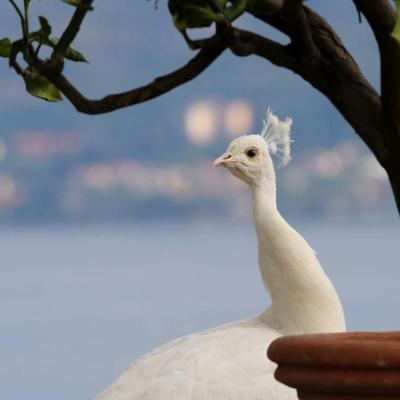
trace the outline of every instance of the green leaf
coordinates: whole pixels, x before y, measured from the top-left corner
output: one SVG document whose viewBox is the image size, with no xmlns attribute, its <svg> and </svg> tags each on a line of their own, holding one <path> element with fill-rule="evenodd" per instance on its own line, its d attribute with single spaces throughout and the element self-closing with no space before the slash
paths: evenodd
<svg viewBox="0 0 400 400">
<path fill-rule="evenodd" d="M 65 58 L 66 58 L 72 61 L 79 62 L 88 62 L 87 60 L 82 53 L 78 51 L 71 47 L 68 47 L 68 48 L 65 53 Z M 43 44 L 47 45 L 53 48 L 56 46 L 59 40 L 58 38 L 48 38 L 48 40 L 44 43 Z"/>
<path fill-rule="evenodd" d="M 44 35 L 44 37 L 48 38 L 51 33 L 52 29 L 46 18 L 42 16 L 39 16 L 39 21 L 41 28 L 40 32 Z"/>
<path fill-rule="evenodd" d="M 396 3 L 397 13 L 395 26 L 391 34 L 391 36 L 397 40 L 400 44 L 400 0 L 396 0 Z"/>
<path fill-rule="evenodd" d="M 182 14 L 181 21 L 185 24 L 187 28 L 198 28 L 209 27 L 213 22 L 222 23 L 225 21 L 225 16 L 222 14 L 213 12 L 208 6 L 203 8 L 196 5 L 188 4 L 184 5 Z"/>
<path fill-rule="evenodd" d="M 0 40 L 0 57 L 4 57 L 8 58 L 10 55 L 12 44 L 10 39 L 9 38 L 5 38 Z"/>
<path fill-rule="evenodd" d="M 30 33 L 29 38 L 29 42 L 37 42 L 43 45 L 45 45 L 54 49 L 60 40 L 57 38 L 45 37 L 41 28 L 41 30 Z M 80 52 L 71 47 L 68 47 L 65 53 L 65 58 L 75 62 L 84 62 L 88 63 L 88 62 L 84 55 Z"/>
<path fill-rule="evenodd" d="M 48 79 L 41 75 L 36 73 L 32 73 L 31 75 L 24 76 L 25 86 L 26 84 L 26 90 L 32 95 L 39 98 L 52 102 L 57 102 L 62 100 L 61 95 L 57 87 L 48 80 Z"/>
<path fill-rule="evenodd" d="M 65 53 L 65 58 L 66 58 L 72 61 L 79 62 L 84 62 L 88 63 L 87 59 L 86 59 L 82 53 L 70 47 L 69 46 L 67 50 Z"/>
<path fill-rule="evenodd" d="M 92 11 L 93 9 L 93 7 L 89 5 L 84 4 L 80 1 L 82 0 L 60 0 L 67 4 L 84 9 L 89 10 L 87 11 Z"/>
<path fill-rule="evenodd" d="M 225 10 L 225 15 L 230 23 L 231 22 L 232 22 L 241 15 L 243 14 L 246 9 L 247 4 L 247 0 L 231 0 L 232 6 L 230 7 Z"/>
</svg>

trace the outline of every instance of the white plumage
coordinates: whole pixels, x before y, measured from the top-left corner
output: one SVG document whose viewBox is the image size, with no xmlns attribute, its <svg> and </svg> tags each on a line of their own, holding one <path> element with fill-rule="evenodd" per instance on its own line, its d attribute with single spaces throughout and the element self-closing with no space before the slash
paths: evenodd
<svg viewBox="0 0 400 400">
<path fill-rule="evenodd" d="M 280 215 L 276 206 L 276 194 L 275 174 L 270 154 L 281 148 L 282 164 L 290 160 L 290 134 L 291 118 L 282 122 L 268 110 L 261 135 L 242 136 L 231 143 L 225 153 L 214 162 L 214 166 L 223 165 L 233 174 L 250 186 L 253 196 L 253 215 L 258 241 L 259 263 L 262 278 L 271 295 L 272 305 L 258 317 L 228 324 L 172 341 L 142 356 L 120 375 L 111 386 L 97 396 L 96 400 L 275 400 L 297 399 L 295 391 L 280 384 L 273 377 L 275 365 L 266 358 L 266 350 L 271 341 L 280 335 L 343 331 L 345 326 L 342 308 L 334 288 L 322 269 L 313 251 L 307 243 Z"/>
<path fill-rule="evenodd" d="M 268 146 L 270 152 L 274 154 L 278 153 L 281 157 L 281 165 L 284 166 L 290 161 L 291 157 L 290 153 L 291 133 L 291 126 L 293 122 L 292 118 L 287 117 L 284 121 L 280 121 L 277 116 L 276 117 L 268 107 L 262 130 L 260 134 L 265 140 Z"/>
</svg>

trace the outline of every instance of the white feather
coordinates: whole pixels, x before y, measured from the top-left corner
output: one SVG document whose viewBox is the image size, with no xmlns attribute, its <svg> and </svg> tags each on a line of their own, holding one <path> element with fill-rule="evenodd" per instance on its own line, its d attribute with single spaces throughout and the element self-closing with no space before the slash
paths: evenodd
<svg viewBox="0 0 400 400">
<path fill-rule="evenodd" d="M 251 319 L 228 324 L 178 339 L 163 345 L 140 358 L 117 378 L 110 387 L 97 396 L 95 400 L 296 400 L 297 396 L 294 389 L 288 388 L 276 381 L 273 375 L 276 366 L 266 358 L 266 350 L 271 341 L 281 335 L 259 318 Z"/>
<path fill-rule="evenodd" d="M 172 341 L 148 353 L 139 359 L 127 369 L 105 390 L 94 400 L 293 400 L 298 399 L 295 390 L 284 386 L 274 379 L 275 364 L 267 359 L 266 350 L 271 342 L 281 335 L 340 331 L 344 330 L 344 321 L 340 302 L 331 283 L 323 271 L 313 251 L 307 243 L 280 215 L 275 208 L 273 194 L 262 191 L 254 193 L 253 201 L 255 222 L 259 249 L 259 261 L 262 278 L 270 293 L 273 301 L 271 307 L 257 317 L 224 325 Z M 247 297 L 246 292 L 240 292 L 238 296 Z M 229 276 L 225 283 L 229 285 Z"/>
<path fill-rule="evenodd" d="M 97 396 L 96 400 L 296 400 L 296 391 L 277 382 L 274 377 L 275 364 L 266 358 L 266 349 L 275 338 L 281 335 L 344 331 L 345 325 L 341 304 L 334 288 L 322 269 L 312 249 L 300 234 L 289 225 L 277 210 L 275 178 L 263 171 L 257 175 L 258 183 L 251 186 L 253 194 L 253 214 L 258 243 L 259 264 L 262 278 L 271 296 L 272 305 L 257 317 L 232 323 L 184 337 L 163 345 L 140 358 L 118 377 L 113 384 Z M 270 151 L 275 153 L 282 147 L 283 162 L 287 162 L 290 155 L 290 119 L 281 122 L 269 109 L 261 136 L 267 141 Z M 251 142 L 265 146 L 263 139 L 258 135 L 247 135 L 233 141 L 241 149 Z M 230 275 L 221 284 L 221 297 L 223 298 L 225 285 L 230 285 Z M 245 300 L 248 294 L 243 291 L 237 294 Z M 234 253 L 241 250 L 233 248 Z"/>
<path fill-rule="evenodd" d="M 281 165 L 284 166 L 289 162 L 291 158 L 290 153 L 290 143 L 292 142 L 291 135 L 291 127 L 293 120 L 288 117 L 283 121 L 279 120 L 277 116 L 273 114 L 270 108 L 268 108 L 266 114 L 265 120 L 263 122 L 263 126 L 262 130 L 260 134 L 266 141 L 268 145 L 269 150 L 274 154 L 280 155 L 281 161 Z"/>
</svg>

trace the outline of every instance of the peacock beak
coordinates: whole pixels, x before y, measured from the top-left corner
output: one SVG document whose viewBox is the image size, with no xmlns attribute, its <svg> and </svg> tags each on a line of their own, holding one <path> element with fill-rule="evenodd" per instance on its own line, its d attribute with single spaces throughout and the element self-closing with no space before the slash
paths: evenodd
<svg viewBox="0 0 400 400">
<path fill-rule="evenodd" d="M 227 165 L 235 162 L 232 158 L 232 154 L 230 153 L 224 153 L 213 162 L 213 167 L 223 166 L 227 166 Z"/>
</svg>

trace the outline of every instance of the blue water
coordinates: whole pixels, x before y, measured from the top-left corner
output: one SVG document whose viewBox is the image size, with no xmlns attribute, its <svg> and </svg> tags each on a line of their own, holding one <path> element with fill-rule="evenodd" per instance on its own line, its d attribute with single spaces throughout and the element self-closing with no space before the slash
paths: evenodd
<svg viewBox="0 0 400 400">
<path fill-rule="evenodd" d="M 126 227 L 13 228 L 0 230 L 0 398 L 11 400 L 87 400 L 110 383 L 115 376 L 140 354 L 174 337 L 259 313 L 270 303 L 258 276 L 255 236 L 250 224 L 238 225 L 184 223 L 172 225 L 157 225 Z M 342 299 L 350 330 L 400 330 L 400 223 L 388 224 L 296 224 L 296 228 L 304 235 L 318 253 L 321 262 L 332 279 Z"/>
</svg>

